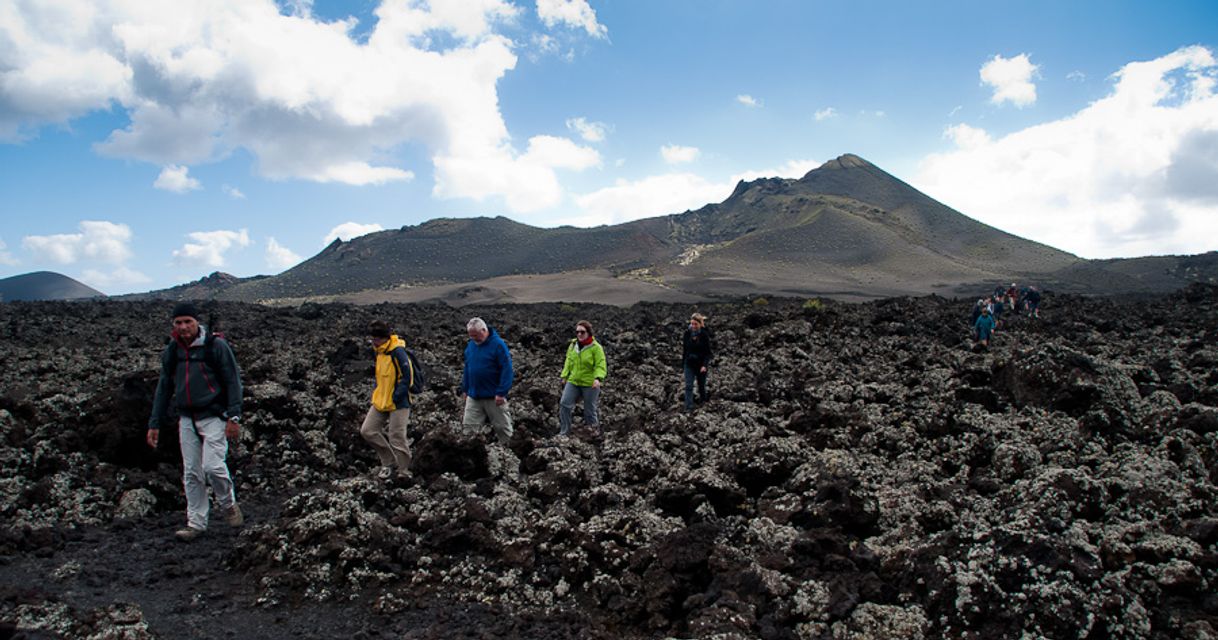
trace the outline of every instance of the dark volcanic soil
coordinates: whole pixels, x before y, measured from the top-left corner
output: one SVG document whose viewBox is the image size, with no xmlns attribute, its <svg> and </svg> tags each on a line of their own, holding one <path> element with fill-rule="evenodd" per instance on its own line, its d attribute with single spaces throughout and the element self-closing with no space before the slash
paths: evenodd
<svg viewBox="0 0 1218 640">
<path fill-rule="evenodd" d="M 966 340 L 967 303 L 934 298 L 894 299 L 859 305 L 789 301 L 704 305 L 720 345 L 710 401 L 691 414 L 680 413 L 679 334 L 691 307 L 650 303 L 628 308 L 546 305 L 481 308 L 315 305 L 284 309 L 222 303 L 213 308 L 244 366 L 246 429 L 230 460 L 248 523 L 238 531 L 215 522 L 205 538 L 188 546 L 171 540 L 184 509 L 176 440 L 151 453 L 142 442 L 170 305 L 158 303 L 10 303 L 0 311 L 0 638 L 333 638 L 892 638 L 1217 638 L 1218 628 L 1218 289 L 1199 285 L 1174 295 L 1146 299 L 1049 297 L 1042 321 L 1013 318 L 988 352 L 975 352 Z M 360 333 L 373 317 L 390 320 L 432 368 L 433 389 L 420 398 L 410 427 L 415 453 L 413 480 L 381 480 L 373 471 L 375 457 L 357 433 L 371 390 L 372 360 Z M 453 428 L 465 319 L 485 317 L 511 345 L 518 372 L 511 403 L 518 433 L 507 448 Z M 575 319 L 593 320 L 609 357 L 610 373 L 601 402 L 606 435 L 555 439 L 558 372 Z"/>
</svg>

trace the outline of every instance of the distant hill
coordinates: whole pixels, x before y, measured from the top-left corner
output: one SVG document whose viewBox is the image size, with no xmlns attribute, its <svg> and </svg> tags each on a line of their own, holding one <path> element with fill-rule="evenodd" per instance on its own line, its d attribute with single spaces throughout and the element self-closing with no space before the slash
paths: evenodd
<svg viewBox="0 0 1218 640">
<path fill-rule="evenodd" d="M 1093 261 L 992 228 L 938 202 L 858 156 L 845 154 L 796 179 L 764 179 L 739 183 L 727 200 L 691 211 L 595 228 L 537 228 L 504 218 L 440 219 L 332 243 L 316 256 L 277 276 L 224 282 L 222 286 L 195 287 L 189 296 L 265 302 L 316 299 L 417 301 L 431 299 L 457 304 L 480 301 L 691 299 L 752 294 L 823 295 L 854 299 L 909 294 L 971 295 L 989 290 L 995 283 L 1028 282 L 1065 291 L 1088 292 L 1170 291 L 1194 281 L 1213 282 L 1218 275 L 1218 259 L 1202 256 Z M 555 277 L 566 277 L 573 286 L 556 286 Z"/>
<path fill-rule="evenodd" d="M 141 300 L 150 299 L 177 300 L 205 300 L 218 298 L 224 293 L 238 285 L 263 279 L 269 276 L 255 276 L 247 278 L 241 278 L 227 273 L 216 271 L 198 280 L 174 287 L 142 293 L 115 296 L 116 299 Z"/>
<path fill-rule="evenodd" d="M 105 297 L 105 294 L 74 279 L 58 273 L 45 271 L 38 271 L 0 279 L 0 302 L 50 300 L 68 300 L 101 297 Z"/>
</svg>

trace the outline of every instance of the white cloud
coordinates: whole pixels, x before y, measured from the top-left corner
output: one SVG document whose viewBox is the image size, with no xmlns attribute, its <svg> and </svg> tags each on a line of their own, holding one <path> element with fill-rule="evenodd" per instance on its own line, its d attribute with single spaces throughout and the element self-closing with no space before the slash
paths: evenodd
<svg viewBox="0 0 1218 640">
<path fill-rule="evenodd" d="M 804 159 L 799 160 L 791 160 L 776 168 L 757 170 L 751 170 L 732 176 L 731 181 L 733 185 L 741 181 L 751 181 L 763 178 L 801 178 L 810 171 L 820 166 L 823 162 Z"/>
<path fill-rule="evenodd" d="M 111 287 L 137 285 L 151 283 L 152 279 L 140 271 L 124 266 L 119 266 L 109 270 L 87 269 L 82 272 L 81 281 L 95 288 L 102 289 Z"/>
<path fill-rule="evenodd" d="M 745 171 L 719 182 L 708 180 L 694 173 L 670 173 L 646 177 L 635 181 L 619 180 L 612 186 L 575 197 L 576 203 L 581 210 L 579 214 L 555 221 L 555 224 L 569 224 L 583 227 L 619 223 L 642 218 L 679 213 L 722 201 L 730 195 L 738 182 L 772 177 L 799 178 L 822 163 L 809 160 L 791 160 L 776 168 Z"/>
<path fill-rule="evenodd" d="M 737 102 L 747 107 L 756 108 L 763 106 L 761 102 L 750 95 L 744 94 L 736 95 Z"/>
<path fill-rule="evenodd" d="M 246 195 L 237 188 L 226 184 L 222 186 L 222 191 L 232 199 L 246 199 Z"/>
<path fill-rule="evenodd" d="M 1212 50 L 1192 45 L 1151 61 L 1128 63 L 1116 73 L 1110 93 L 1074 114 L 996 138 L 979 129 L 959 124 L 948 132 L 959 148 L 925 158 L 913 182 L 919 189 L 957 209 L 990 225 L 1091 258 L 1202 252 L 1218 248 L 1218 114 L 1218 93 L 1214 92 L 1218 67 Z"/>
<path fill-rule="evenodd" d="M 110 264 L 120 264 L 133 257 L 130 245 L 133 236 L 129 226 L 105 221 L 83 221 L 78 224 L 79 232 L 72 234 L 58 234 L 42 236 L 31 235 L 23 238 L 22 246 L 40 259 L 65 265 L 72 264 L 82 260 L 93 260 Z"/>
<path fill-rule="evenodd" d="M 189 167 L 173 165 L 171 165 L 162 169 L 153 186 L 158 189 L 179 193 L 184 193 L 188 191 L 200 189 L 201 185 L 197 179 L 193 178 L 188 175 Z"/>
<path fill-rule="evenodd" d="M 583 170 L 600 164 L 600 156 L 594 149 L 579 146 L 567 139 L 550 136 L 536 136 L 530 139 L 526 154 L 517 155 L 508 147 L 490 149 L 481 157 L 473 158 L 441 157 L 436 159 L 438 173 L 437 182 L 433 194 L 439 197 L 468 197 L 480 200 L 498 195 L 504 197 L 507 207 L 514 213 L 526 213 L 554 206 L 561 202 L 564 193 L 554 169 Z"/>
<path fill-rule="evenodd" d="M 575 28 L 582 28 L 590 36 L 602 39 L 607 38 L 607 28 L 598 22 L 595 12 L 590 6 L 586 0 L 537 0 L 537 13 L 544 24 L 551 28 L 559 24 Z"/>
<path fill-rule="evenodd" d="M 1035 85 L 1031 80 L 1038 75 L 1038 66 L 1031 63 L 1028 54 L 1020 54 L 1012 58 L 1005 58 L 997 54 L 982 66 L 979 73 L 983 83 L 992 87 L 994 91 L 990 101 L 995 104 L 1009 102 L 1020 108 L 1034 104 L 1037 98 Z"/>
<path fill-rule="evenodd" d="M 379 224 L 374 223 L 370 224 L 364 224 L 348 221 L 333 228 L 325 237 L 322 242 L 323 245 L 328 245 L 336 239 L 340 239 L 347 241 L 360 236 L 383 230 L 383 227 Z"/>
<path fill-rule="evenodd" d="M 660 153 L 665 162 L 669 164 L 675 164 L 688 163 L 697 159 L 700 154 L 700 149 L 693 147 L 674 145 L 665 145 L 660 148 Z"/>
<path fill-rule="evenodd" d="M 10 266 L 14 266 L 19 264 L 18 260 L 7 250 L 7 246 L 4 242 L 2 238 L 0 238 L 0 264 Z"/>
<path fill-rule="evenodd" d="M 838 116 L 836 110 L 832 107 L 826 107 L 815 112 L 814 117 L 816 121 L 821 121 Z"/>
<path fill-rule="evenodd" d="M 977 128 L 964 124 L 958 124 L 947 128 L 944 132 L 944 137 L 948 138 L 954 141 L 959 148 L 964 149 L 975 149 L 983 147 L 992 141 L 988 133 L 982 129 Z"/>
<path fill-rule="evenodd" d="M 566 122 L 567 128 L 578 133 L 583 140 L 594 143 L 604 141 L 608 130 L 608 126 L 600 122 L 589 122 L 584 117 L 570 118 Z"/>
<path fill-rule="evenodd" d="M 528 153 L 515 148 L 499 108 L 497 82 L 516 66 L 515 44 L 498 31 L 517 28 L 521 10 L 508 0 L 440 0 L 380 3 L 374 10 L 375 22 L 362 26 L 355 17 L 328 22 L 314 16 L 310 0 L 289 0 L 283 9 L 272 0 L 217 0 L 201 3 L 60 0 L 0 4 L 0 138 L 12 140 L 35 133 L 39 127 L 115 107 L 130 123 L 94 145 L 98 153 L 170 167 L 198 166 L 246 149 L 263 177 L 370 185 L 413 179 L 414 171 L 394 164 L 395 150 L 409 143 L 428 149 L 434 166 L 434 194 L 452 198 L 503 197 L 514 209 L 560 200 L 564 194 L 551 166 L 529 162 Z M 574 25 L 601 39 L 607 34 L 586 1 L 542 1 L 537 12 L 548 25 Z M 477 178 L 497 172 L 505 177 L 486 184 Z"/>
<path fill-rule="evenodd" d="M 522 158 L 522 162 L 530 164 L 536 164 L 547 167 L 569 169 L 578 171 L 593 167 L 599 166 L 601 161 L 599 153 L 593 149 L 580 146 L 568 139 L 550 136 L 536 136 L 530 139 L 528 151 Z"/>
<path fill-rule="evenodd" d="M 191 232 L 186 236 L 192 241 L 185 244 L 179 249 L 173 251 L 172 255 L 176 263 L 181 264 L 201 265 L 211 268 L 219 268 L 224 265 L 226 253 L 235 248 L 242 248 L 248 246 L 251 242 L 246 228 L 238 231 L 224 230 Z"/>
<path fill-rule="evenodd" d="M 581 215 L 560 221 L 560 224 L 572 224 L 580 226 L 591 226 L 603 224 L 614 224 L 636 219 L 681 212 L 688 209 L 697 208 L 711 202 L 718 202 L 730 195 L 733 184 L 710 182 L 700 176 L 690 173 L 675 173 L 647 177 L 637 181 L 620 180 L 615 185 L 574 198 L 582 211 Z"/>
<path fill-rule="evenodd" d="M 302 260 L 301 256 L 293 252 L 289 249 L 279 244 L 274 237 L 270 237 L 267 242 L 266 249 L 266 262 L 267 266 L 273 269 L 284 270 L 298 264 Z"/>
<path fill-rule="evenodd" d="M 1075 70 L 1067 74 L 1066 79 L 1074 81 L 1081 82 L 1086 80 L 1086 74 L 1081 71 Z"/>
</svg>

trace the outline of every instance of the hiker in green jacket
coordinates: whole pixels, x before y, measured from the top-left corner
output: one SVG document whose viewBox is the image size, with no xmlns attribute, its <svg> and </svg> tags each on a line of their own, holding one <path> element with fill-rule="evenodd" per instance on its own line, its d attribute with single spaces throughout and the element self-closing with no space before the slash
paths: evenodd
<svg viewBox="0 0 1218 640">
<path fill-rule="evenodd" d="M 561 375 L 563 385 L 560 400 L 559 420 L 560 424 L 559 435 L 564 436 L 569 435 L 572 421 L 572 413 L 578 399 L 583 398 L 584 410 L 583 416 L 585 424 L 594 429 L 599 436 L 601 432 L 597 414 L 597 404 L 602 383 L 607 371 L 604 351 L 600 343 L 595 340 L 591 323 L 582 319 L 576 326 L 576 336 L 570 341 Z"/>
</svg>

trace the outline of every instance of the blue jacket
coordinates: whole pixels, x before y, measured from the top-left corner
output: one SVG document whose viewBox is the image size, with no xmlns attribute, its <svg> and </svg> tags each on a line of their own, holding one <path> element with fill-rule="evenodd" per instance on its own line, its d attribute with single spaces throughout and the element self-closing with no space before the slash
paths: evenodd
<svg viewBox="0 0 1218 640">
<path fill-rule="evenodd" d="M 510 353 L 506 344 L 493 329 L 489 329 L 489 333 L 487 338 L 481 345 L 470 339 L 465 350 L 465 362 L 460 387 L 460 392 L 476 399 L 486 399 L 498 396 L 507 396 L 513 382 L 513 368 Z"/>
<path fill-rule="evenodd" d="M 989 315 L 980 315 L 973 326 L 977 330 L 979 339 L 988 339 L 996 324 L 993 317 Z"/>
<path fill-rule="evenodd" d="M 224 339 L 214 336 L 209 340 L 207 327 L 200 326 L 200 332 L 194 341 L 188 345 L 174 337 L 162 352 L 160 376 L 154 397 L 152 414 L 148 425 L 148 429 L 159 429 L 162 422 L 167 416 L 171 396 L 180 414 L 196 419 L 217 416 L 225 419 L 240 418 L 243 394 L 239 368 L 231 349 Z M 213 354 L 206 353 L 209 348 Z"/>
</svg>

